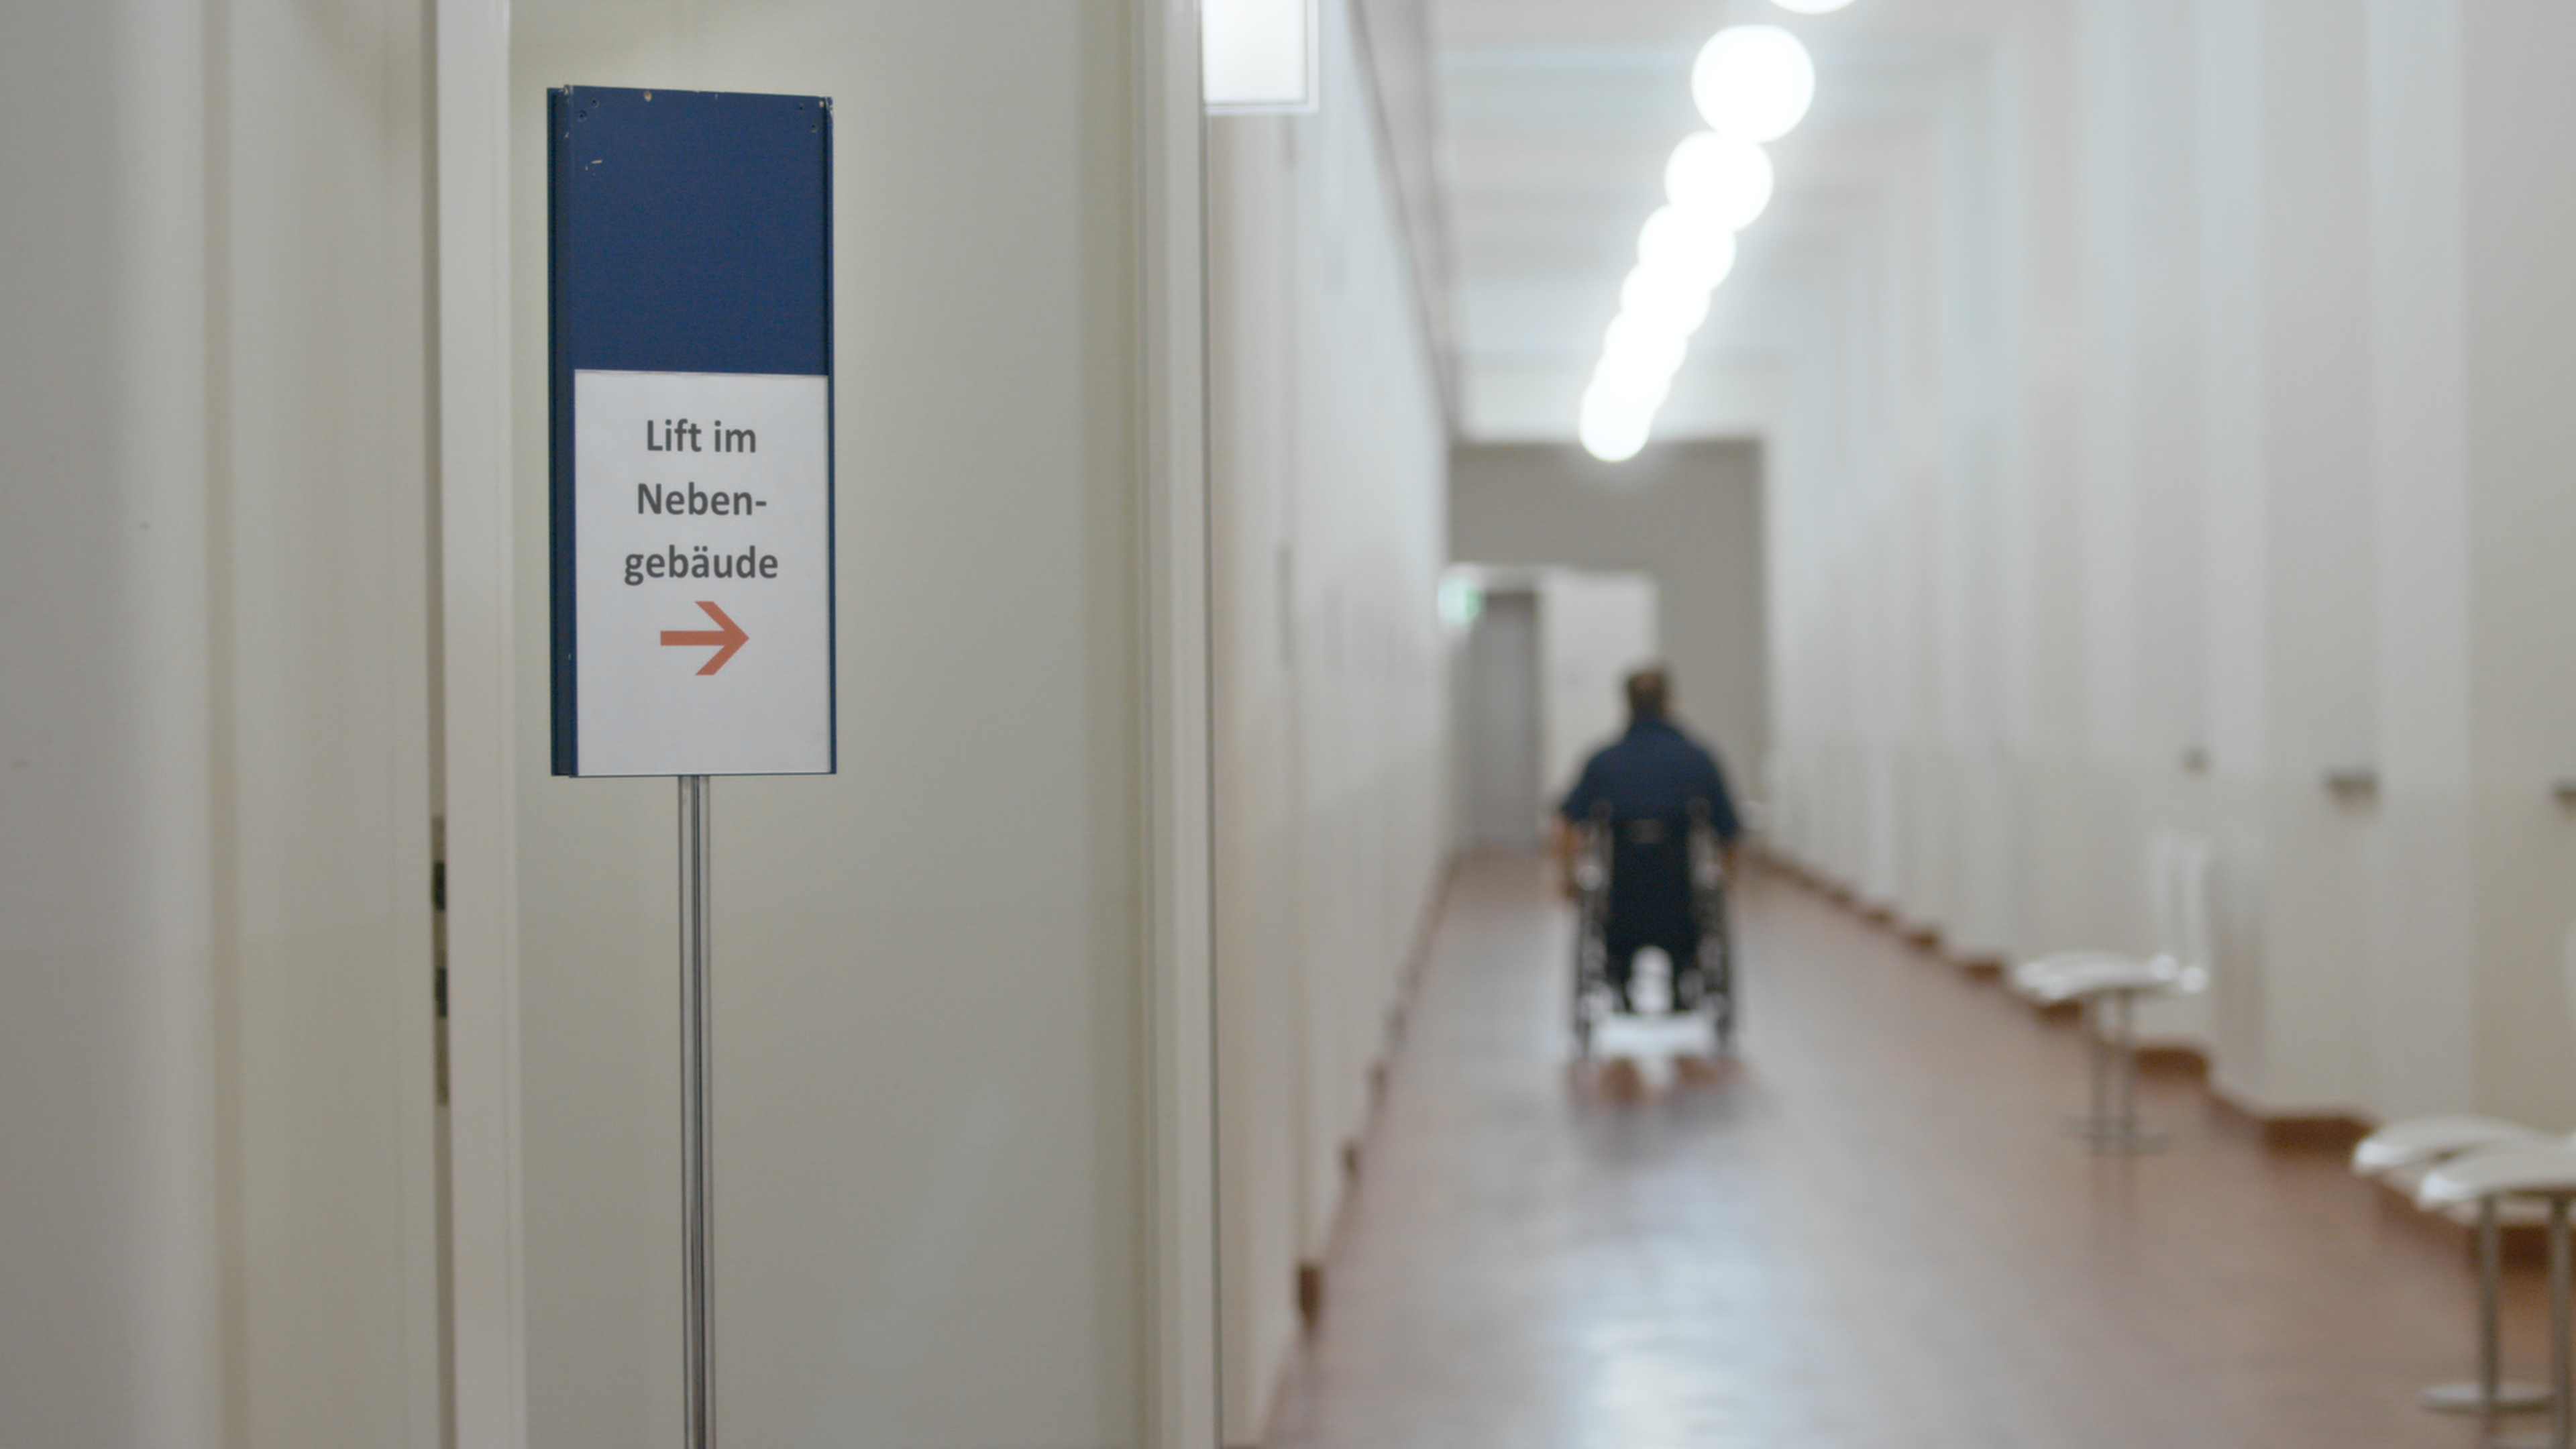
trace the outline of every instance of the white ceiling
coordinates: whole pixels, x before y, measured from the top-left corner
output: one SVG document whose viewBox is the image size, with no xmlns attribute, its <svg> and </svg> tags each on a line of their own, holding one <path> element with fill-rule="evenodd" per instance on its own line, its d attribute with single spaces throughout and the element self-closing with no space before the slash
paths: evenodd
<svg viewBox="0 0 2576 1449">
<path fill-rule="evenodd" d="M 1817 102 L 1802 127 L 1771 147 L 1780 185 L 1772 207 L 1743 234 L 1740 264 L 1724 286 L 1657 426 L 1658 437 L 1741 434 L 1754 428 L 1778 391 L 1779 339 L 1793 317 L 1779 304 L 1797 271 L 1874 213 L 1883 190 L 1924 162 L 1923 141 L 1948 77 L 1980 61 L 2001 21 L 2024 0 L 1857 0 L 1833 15 L 1799 16 L 1764 0 L 1428 0 L 1438 202 L 1444 224 L 1453 370 L 1463 435 L 1474 441 L 1573 439 L 1578 398 L 1612 315 L 1640 224 L 1661 200 L 1662 166 L 1676 141 L 1701 126 L 1688 96 L 1688 69 L 1700 46 L 1725 23 L 1775 22 L 1801 35 L 1818 62 Z"/>
</svg>

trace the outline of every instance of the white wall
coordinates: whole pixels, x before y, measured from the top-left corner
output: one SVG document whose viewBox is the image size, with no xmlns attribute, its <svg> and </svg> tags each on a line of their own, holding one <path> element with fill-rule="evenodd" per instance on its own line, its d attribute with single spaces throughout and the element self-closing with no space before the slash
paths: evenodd
<svg viewBox="0 0 2576 1449">
<path fill-rule="evenodd" d="M 2210 1001 L 2166 1008 L 2149 1029 L 2210 1045 L 2221 1088 L 2261 1111 L 2393 1113 L 2474 1105 L 2576 1123 L 2576 1031 L 2554 968 L 2576 842 L 2547 785 L 2576 769 L 2564 740 L 2576 703 L 2564 558 L 2576 535 L 2564 477 L 2576 445 L 2557 400 L 2576 274 L 2547 244 L 2576 193 L 2542 158 L 2576 134 L 2576 109 L 2541 78 L 2569 22 L 2554 9 L 2487 0 L 2354 6 L 2330 0 L 2031 0 L 1949 73 L 1913 127 L 1926 165 L 1894 168 L 1830 247 L 1815 247 L 1772 477 L 1773 702 L 1784 835 L 1808 858 L 1973 951 L 2145 945 L 2143 842 L 2161 827 L 2205 832 L 2218 842 L 2219 984 Z M 2329 772 L 2375 774 L 2377 792 L 2329 792 Z"/>
<path fill-rule="evenodd" d="M 1386 1049 L 1390 1012 L 1431 903 L 1447 847 L 1447 662 L 1435 612 L 1439 568 L 1445 555 L 1444 426 L 1369 89 L 1345 4 L 1325 5 L 1323 108 L 1312 117 L 1219 119 L 1210 126 L 1211 343 L 1217 919 L 1225 1443 L 1257 1442 L 1276 1378 L 1296 1339 L 1296 1271 L 1320 1257 L 1345 1185 L 1344 1154 L 1366 1121 L 1370 1069 Z"/>
<path fill-rule="evenodd" d="M 1148 448 L 1196 453 L 1194 420 L 1148 438 L 1147 369 L 1175 367 L 1180 417 L 1196 418 L 1195 343 L 1146 357 L 1149 319 L 1194 340 L 1196 300 L 1161 315 L 1144 164 L 1195 176 L 1197 124 L 1145 136 L 1134 75 L 1187 13 L 1122 0 L 1014 4 L 517 6 L 518 618 L 530 1373 L 536 1442 L 638 1445 L 676 1432 L 678 1230 L 670 786 L 544 778 L 542 85 L 568 79 L 811 89 L 839 97 L 843 774 L 829 781 L 724 781 L 717 786 L 720 1400 L 729 1442 L 1122 1445 L 1196 1437 L 1148 1337 L 1188 1318 L 1153 1134 L 1194 1109 L 1150 1077 L 1156 920 L 1192 914 L 1149 890 L 1148 811 L 1186 811 L 1191 789 L 1149 775 L 1148 682 L 1168 696 L 1157 729 L 1191 730 L 1187 683 L 1149 669 L 1148 640 L 1189 631 L 1180 595 L 1149 597 Z M 15 12 L 0 140 L 0 349 L 10 450 L 0 516 L 22 556 L 0 581 L 15 624 L 0 645 L 0 1152 L 1 1442 L 328 1447 L 444 1443 L 432 848 L 440 659 L 435 262 L 427 7 L 126 1 Z M 1195 514 L 1151 564 L 1197 571 Z M 1195 277 L 1195 191 L 1180 206 Z"/>
<path fill-rule="evenodd" d="M 545 776 L 545 467 L 543 86 L 565 82 L 819 93 L 835 98 L 841 773 L 828 779 L 724 779 L 714 783 L 717 1404 L 730 1444 L 1135 1444 L 1147 1433 L 1146 929 L 1138 142 L 1131 74 L 1141 8 L 1113 0 L 831 6 L 800 3 L 597 5 L 568 1 L 514 6 L 517 359 L 521 893 L 530 1422 L 536 1444 L 630 1446 L 669 1436 L 679 1408 L 674 790 L 668 781 L 559 780 Z"/>
<path fill-rule="evenodd" d="M 1527 697 L 1515 703 L 1492 698 L 1499 681 L 1456 679 L 1452 736 L 1453 830 L 1462 844 L 1537 846 L 1591 754 L 1622 735 L 1629 722 L 1624 685 L 1631 672 L 1666 662 L 1660 639 L 1661 602 L 1657 578 L 1645 573 L 1462 564 L 1446 569 L 1443 588 L 1471 587 L 1484 598 L 1473 628 L 1448 631 L 1453 675 L 1466 670 L 1499 600 L 1520 611 L 1521 620 L 1507 627 L 1530 630 Z M 1479 829 L 1465 796 L 1471 792 L 1504 793 L 1466 776 L 1484 764 L 1473 736 L 1485 730 L 1518 727 L 1508 716 L 1514 710 L 1528 710 L 1535 739 L 1530 765 L 1533 778 L 1505 787 L 1530 810 L 1507 830 Z M 1468 711 L 1503 710 L 1504 718 L 1494 722 Z"/>
<path fill-rule="evenodd" d="M 2462 261 L 2466 407 L 2470 870 L 2477 1008 L 2475 1047 L 2478 1096 L 2498 1109 L 2576 1124 L 2576 1032 L 2554 966 L 2558 944 L 2576 915 L 2576 816 L 2549 799 L 2550 782 L 2576 778 L 2576 585 L 2565 562 L 2576 545 L 2576 430 L 2565 402 L 2565 382 L 2576 364 L 2576 265 L 2544 239 L 2576 222 L 2576 181 L 2550 159 L 2576 141 L 2576 99 L 2548 59 L 2576 47 L 2576 11 L 2487 0 L 2459 0 Z M 2390 566 L 2406 567 L 2406 543 L 2395 542 Z"/>
<path fill-rule="evenodd" d="M 0 1115 L 0 1442 L 134 1447 L 432 1445 L 440 1443 L 433 1147 L 429 560 L 425 364 L 424 13 L 416 4 L 134 3 L 18 6 L 0 76 L 0 327 L 1 531 L 15 547 L 0 593 L 12 624 L 0 649 Z"/>
<path fill-rule="evenodd" d="M 1675 677 L 1677 710 L 1722 754 L 1738 793 L 1751 793 L 1768 750 L 1770 721 L 1767 645 L 1763 455 L 1750 441 L 1663 443 L 1620 465 L 1604 465 L 1568 446 L 1475 444 L 1458 446 L 1451 459 L 1452 558 L 1488 564 L 1641 571 L 1653 579 L 1658 597 L 1657 645 Z M 1619 707 L 1614 690 L 1607 707 L 1615 717 Z"/>
<path fill-rule="evenodd" d="M 1550 810 L 1570 791 L 1590 755 L 1620 735 L 1629 721 L 1623 683 L 1630 673 L 1660 660 L 1657 580 L 1645 574 L 1549 570 L 1538 581 L 1542 807 Z"/>
</svg>

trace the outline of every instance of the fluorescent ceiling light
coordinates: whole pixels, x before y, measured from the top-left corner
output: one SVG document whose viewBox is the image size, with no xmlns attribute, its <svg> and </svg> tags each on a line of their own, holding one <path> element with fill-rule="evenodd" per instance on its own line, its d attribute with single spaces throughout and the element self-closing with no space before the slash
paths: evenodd
<svg viewBox="0 0 2576 1449">
<path fill-rule="evenodd" d="M 1666 205 L 1651 215 L 1641 230 L 1638 247 L 1640 265 L 1655 271 L 1691 279 L 1704 289 L 1715 287 L 1731 272 L 1738 251 L 1735 236 L 1730 230 L 1710 224 L 1705 218 Z"/>
<path fill-rule="evenodd" d="M 1623 312 L 1611 325 L 1605 336 L 1603 368 L 1629 368 L 1668 376 L 1679 368 L 1687 352 L 1687 338 L 1654 320 Z"/>
<path fill-rule="evenodd" d="M 1786 134 L 1802 120 L 1814 99 L 1816 71 L 1806 48 L 1793 34 L 1775 25 L 1736 25 L 1720 30 L 1703 48 L 1694 63 L 1691 80 L 1693 99 L 1700 113 L 1715 131 L 1755 142 L 1769 142 Z"/>
<path fill-rule="evenodd" d="M 1605 398 L 1595 389 L 1586 393 L 1578 423 L 1578 436 L 1585 451 L 1604 462 L 1618 462 L 1634 456 L 1649 438 L 1652 422 L 1652 408 L 1638 409 L 1619 405 L 1616 400 Z"/>
<path fill-rule="evenodd" d="M 1651 419 L 1668 397 L 1672 380 L 1669 375 L 1604 369 L 1596 374 L 1584 396 L 1586 410 Z"/>
<path fill-rule="evenodd" d="M 1684 138 L 1667 163 L 1665 181 L 1670 203 L 1649 217 L 1638 238 L 1638 263 L 1621 284 L 1622 309 L 1604 336 L 1602 356 L 1581 399 L 1577 433 L 1585 450 L 1605 462 L 1623 461 L 1641 450 L 1687 354 L 1690 337 L 1706 322 L 1712 290 L 1729 275 L 1737 259 L 1736 233 L 1760 217 L 1773 197 L 1777 178 L 1763 144 L 1787 134 L 1804 119 L 1813 103 L 1817 80 L 1813 59 L 1796 36 L 1776 25 L 1737 25 L 1722 29 L 1695 59 L 1691 80 L 1694 104 L 1712 129 Z M 1776 0 L 1785 9 L 1812 15 L 1840 9 L 1849 0 Z"/>
<path fill-rule="evenodd" d="M 1320 86 L 1320 18 L 1317 0 L 1204 0 L 1201 17 L 1204 101 L 1209 112 L 1224 114 L 1296 113 L 1317 110 Z"/>
<path fill-rule="evenodd" d="M 1699 328 L 1709 310 L 1709 291 L 1693 279 L 1651 269 L 1641 264 L 1628 275 L 1621 289 L 1622 310 L 1685 339 Z"/>
<path fill-rule="evenodd" d="M 1704 130 L 1685 138 L 1676 148 L 1666 171 L 1667 192 L 1675 207 L 1725 231 L 1738 231 L 1758 217 L 1771 199 L 1774 183 L 1772 165 L 1760 146 L 1747 139 Z"/>
</svg>

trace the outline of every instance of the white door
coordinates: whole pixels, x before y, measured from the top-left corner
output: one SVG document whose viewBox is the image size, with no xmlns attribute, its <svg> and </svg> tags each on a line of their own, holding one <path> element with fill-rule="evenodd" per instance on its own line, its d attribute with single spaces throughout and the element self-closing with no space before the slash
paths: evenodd
<svg viewBox="0 0 2576 1449">
<path fill-rule="evenodd" d="M 1545 575 L 1538 596 L 1542 669 L 1540 790 L 1552 800 L 1571 788 L 1588 756 L 1623 732 L 1628 721 L 1623 682 L 1631 672 L 1659 658 L 1659 594 L 1653 576 L 1638 572 L 1620 573 L 1561 570 Z"/>
<path fill-rule="evenodd" d="M 1541 818 L 1538 629 L 1536 600 L 1530 592 L 1489 594 L 1466 642 L 1460 726 L 1467 839 L 1472 846 L 1525 847 L 1536 844 Z"/>
</svg>

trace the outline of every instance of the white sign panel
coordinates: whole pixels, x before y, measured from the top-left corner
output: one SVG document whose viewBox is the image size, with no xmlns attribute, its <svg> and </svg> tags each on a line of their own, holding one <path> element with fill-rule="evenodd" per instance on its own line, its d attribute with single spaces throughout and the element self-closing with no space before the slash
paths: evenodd
<svg viewBox="0 0 2576 1449">
<path fill-rule="evenodd" d="M 833 768 L 828 377 L 584 371 L 574 373 L 574 677 L 578 715 L 579 775 L 823 774 Z"/>
</svg>

